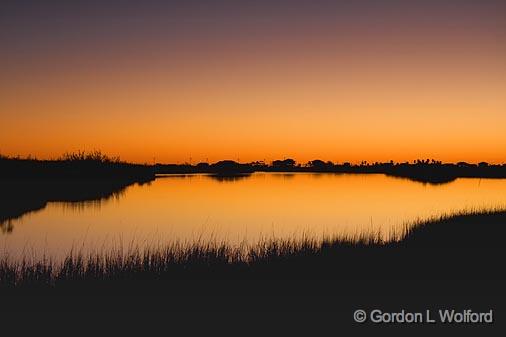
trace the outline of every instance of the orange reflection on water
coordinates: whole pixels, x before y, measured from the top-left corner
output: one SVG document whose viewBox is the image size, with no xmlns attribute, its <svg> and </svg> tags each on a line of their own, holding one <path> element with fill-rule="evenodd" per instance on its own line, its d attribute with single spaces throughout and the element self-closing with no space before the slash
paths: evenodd
<svg viewBox="0 0 506 337">
<path fill-rule="evenodd" d="M 245 241 L 251 243 L 265 237 L 292 238 L 306 234 L 315 236 L 341 234 L 351 235 L 364 232 L 381 232 L 386 238 L 394 231 L 400 231 L 406 223 L 440 214 L 475 208 L 488 208 L 506 205 L 506 180 L 478 179 L 459 179 L 448 184 L 434 186 L 381 175 L 339 174 L 275 174 L 257 173 L 247 177 L 225 180 L 206 175 L 168 176 L 159 178 L 150 184 L 130 186 L 120 198 L 101 202 L 87 203 L 78 208 L 66 203 L 49 203 L 45 209 L 29 214 L 13 222 L 14 228 L 13 233 L 0 235 L 0 248 L 12 256 L 19 254 L 61 256 L 72 249 L 97 250 L 123 245 L 126 249 L 132 242 L 139 246 L 154 245 L 175 241 L 224 240 L 234 245 Z"/>
</svg>

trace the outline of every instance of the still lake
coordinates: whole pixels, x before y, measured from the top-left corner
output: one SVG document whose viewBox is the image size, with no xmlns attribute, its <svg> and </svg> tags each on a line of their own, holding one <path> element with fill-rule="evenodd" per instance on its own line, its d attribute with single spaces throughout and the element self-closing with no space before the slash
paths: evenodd
<svg viewBox="0 0 506 337">
<path fill-rule="evenodd" d="M 253 243 L 263 238 L 295 238 L 305 235 L 318 236 L 339 234 L 352 235 L 365 232 L 379 232 L 386 237 L 413 221 L 462 210 L 498 207 L 506 206 L 506 179 L 458 179 L 447 184 L 433 185 L 377 174 L 360 174 L 256 173 L 245 177 L 223 178 L 202 174 L 160 176 L 149 184 L 131 185 L 111 198 L 86 202 L 50 202 L 42 209 L 28 213 L 9 222 L 10 230 L 0 232 L 0 255 L 7 254 L 12 258 L 50 256 L 56 258 L 63 256 L 71 250 L 98 251 L 114 247 L 127 249 L 133 243 L 139 246 L 153 246 L 173 241 L 224 240 L 232 244 L 244 242 Z"/>
</svg>

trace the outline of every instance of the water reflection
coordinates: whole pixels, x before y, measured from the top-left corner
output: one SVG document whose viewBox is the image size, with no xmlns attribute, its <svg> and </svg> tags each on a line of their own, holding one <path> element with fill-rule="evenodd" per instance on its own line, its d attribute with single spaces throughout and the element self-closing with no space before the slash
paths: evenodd
<svg viewBox="0 0 506 337">
<path fill-rule="evenodd" d="M 3 234 L 7 234 L 12 233 L 14 227 L 13 226 L 12 219 L 6 219 L 8 220 L 0 221 L 0 229 Z"/>
<path fill-rule="evenodd" d="M 10 235 L 0 235 L 0 250 L 21 254 L 27 245 L 34 251 L 55 255 L 63 254 L 75 246 L 98 249 L 134 241 L 141 245 L 155 244 L 177 240 L 189 240 L 213 238 L 239 244 L 244 241 L 255 242 L 263 237 L 293 237 L 304 233 L 313 235 L 334 234 L 353 234 L 366 231 L 380 232 L 386 236 L 393 230 L 399 230 L 407 223 L 418 219 L 465 209 L 501 206 L 506 205 L 506 180 L 494 179 L 458 179 L 449 184 L 437 185 L 415 183 L 409 180 L 389 177 L 381 174 L 358 174 L 257 173 L 249 175 L 222 177 L 200 174 L 163 176 L 146 185 L 79 184 L 70 186 L 12 186 L 2 189 L 2 232 Z"/>
<path fill-rule="evenodd" d="M 13 220 L 20 219 L 25 215 L 34 212 L 40 211 L 47 207 L 48 202 L 62 202 L 65 208 L 74 210 L 83 210 L 90 207 L 100 207 L 102 203 L 110 199 L 118 199 L 124 195 L 125 189 L 131 184 L 119 182 L 97 181 L 61 182 L 34 182 L 28 181 L 18 182 L 14 182 L 4 182 L 0 183 L 0 193 L 2 201 L 0 207 L 0 225 L 2 229 L 2 233 L 12 233 L 13 229 Z"/>
<path fill-rule="evenodd" d="M 212 175 L 208 175 L 208 177 L 217 181 L 222 182 L 234 182 L 245 179 L 251 177 L 251 174 L 210 174 Z"/>
<path fill-rule="evenodd" d="M 200 174 L 163 174 L 157 175 L 157 179 L 191 179 L 197 177 L 206 177 L 213 180 L 220 182 L 232 182 L 240 180 L 249 178 L 253 174 L 249 173 L 225 174 L 218 174 L 210 173 Z"/>
</svg>

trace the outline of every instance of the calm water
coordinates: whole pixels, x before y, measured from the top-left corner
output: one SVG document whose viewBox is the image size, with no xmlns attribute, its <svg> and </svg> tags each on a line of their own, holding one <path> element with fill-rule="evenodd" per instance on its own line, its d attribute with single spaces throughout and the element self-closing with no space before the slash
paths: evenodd
<svg viewBox="0 0 506 337">
<path fill-rule="evenodd" d="M 108 200 L 76 203 L 51 202 L 42 210 L 29 213 L 12 222 L 12 232 L 0 234 L 0 253 L 6 253 L 15 258 L 22 254 L 39 256 L 43 254 L 58 257 L 68 252 L 71 248 L 100 250 L 122 245 L 125 249 L 133 242 L 139 245 L 155 245 L 176 240 L 205 240 L 212 238 L 236 244 L 243 241 L 254 242 L 263 237 L 296 237 L 306 233 L 313 235 L 332 234 L 352 234 L 365 231 L 379 231 L 386 236 L 393 230 L 400 229 L 407 223 L 417 219 L 465 209 L 501 206 L 506 205 L 506 180 L 470 179 L 460 179 L 447 184 L 437 186 L 379 175 L 292 174 L 271 174 L 257 173 L 241 179 L 221 180 L 207 175 L 169 176 L 160 177 L 148 185 L 131 185 L 121 194 Z"/>
</svg>

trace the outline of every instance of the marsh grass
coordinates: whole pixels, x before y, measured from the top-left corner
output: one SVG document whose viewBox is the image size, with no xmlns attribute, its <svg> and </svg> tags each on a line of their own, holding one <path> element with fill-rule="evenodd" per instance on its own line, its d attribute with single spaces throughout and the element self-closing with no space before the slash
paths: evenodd
<svg viewBox="0 0 506 337">
<path fill-rule="evenodd" d="M 121 161 L 119 156 L 113 157 L 107 155 L 98 150 L 95 150 L 90 152 L 82 151 L 72 152 L 68 152 L 64 154 L 56 160 L 67 162 L 92 162 L 105 164 L 116 163 L 114 164 L 125 163 Z"/>
<path fill-rule="evenodd" d="M 42 287 L 59 287 L 67 285 L 116 284 L 120 281 L 152 280 L 223 279 L 345 279 L 365 278 L 369 279 L 438 278 L 503 278 L 502 261 L 504 254 L 504 237 L 506 221 L 506 212 L 497 209 L 485 211 L 468 211 L 450 215 L 444 215 L 409 225 L 386 241 L 381 233 L 364 233 L 356 235 L 317 237 L 307 235 L 301 238 L 285 239 L 263 239 L 255 244 L 234 246 L 218 241 L 175 242 L 170 244 L 142 248 L 132 243 L 125 249 L 120 247 L 85 254 L 81 251 L 72 251 L 59 263 L 44 256 L 39 260 L 33 257 L 16 262 L 6 257 L 0 260 L 0 286 L 6 288 L 29 286 Z"/>
<path fill-rule="evenodd" d="M 25 158 L 0 156 L 0 180 L 10 182 L 15 181 L 19 182 L 34 181 L 50 181 L 52 182 L 74 180 L 79 181 L 100 180 L 106 179 L 109 181 L 119 180 L 138 181 L 143 181 L 147 179 L 154 179 L 154 171 L 152 167 L 146 164 L 134 164 L 123 161 L 118 157 L 109 156 L 99 151 L 93 151 L 89 152 L 81 151 L 66 153 L 58 158 L 50 160 L 39 160 L 30 156 Z"/>
</svg>

